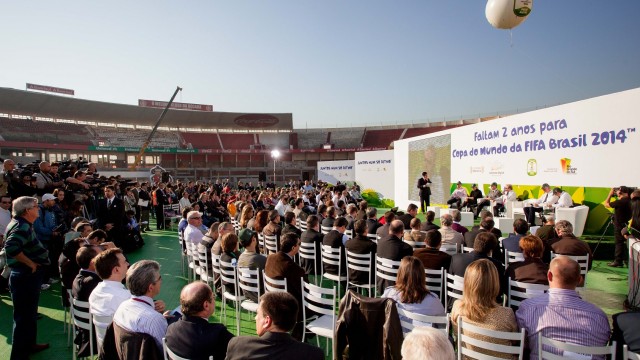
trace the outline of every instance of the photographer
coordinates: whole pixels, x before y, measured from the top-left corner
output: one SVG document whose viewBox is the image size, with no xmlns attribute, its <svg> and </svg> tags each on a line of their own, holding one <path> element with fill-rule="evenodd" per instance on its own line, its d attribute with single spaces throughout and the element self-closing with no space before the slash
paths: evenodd
<svg viewBox="0 0 640 360">
<path fill-rule="evenodd" d="M 628 223 L 631 218 L 631 204 L 630 197 L 631 189 L 625 186 L 622 186 L 618 188 L 612 188 L 605 201 L 605 206 L 614 209 L 613 221 L 615 241 L 615 248 L 614 261 L 607 264 L 608 266 L 615 267 L 624 267 L 624 262 L 628 262 L 627 257 L 626 238 L 621 234 L 622 229 L 626 228 Z M 615 193 L 617 196 L 617 200 L 610 201 Z"/>
<path fill-rule="evenodd" d="M 48 251 L 50 261 L 50 265 L 44 279 L 46 284 L 49 277 L 55 279 L 59 277 L 59 272 L 57 262 L 61 252 L 64 241 L 62 237 L 64 224 L 59 223 L 55 211 L 55 197 L 51 194 L 47 193 L 42 196 L 42 202 L 38 207 L 39 215 L 33 224 L 34 229 L 38 239 Z"/>
<path fill-rule="evenodd" d="M 3 161 L 2 182 L 0 186 L 0 194 L 4 195 L 8 194 L 12 199 L 18 198 L 16 188 L 19 185 L 21 180 L 19 171 L 15 170 L 15 163 L 12 159 L 7 159 Z"/>
<path fill-rule="evenodd" d="M 54 182 L 54 181 L 51 175 L 51 166 L 49 162 L 43 161 L 39 163 L 39 168 L 40 172 L 37 172 L 33 175 L 36 179 L 37 196 L 40 197 L 46 193 L 52 193 L 54 189 L 55 189 L 64 185 L 64 182 L 60 181 Z"/>
<path fill-rule="evenodd" d="M 66 184 L 67 182 L 67 189 L 73 193 L 75 200 L 79 200 L 84 202 L 87 198 L 85 191 L 89 189 L 90 185 L 85 182 L 87 176 L 85 172 L 81 171 L 76 171 L 72 176 L 65 179 Z"/>
</svg>

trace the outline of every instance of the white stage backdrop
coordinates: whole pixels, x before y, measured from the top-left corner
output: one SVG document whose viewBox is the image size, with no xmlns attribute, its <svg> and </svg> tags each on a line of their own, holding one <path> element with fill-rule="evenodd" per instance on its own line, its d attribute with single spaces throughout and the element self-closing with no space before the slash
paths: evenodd
<svg viewBox="0 0 640 360">
<path fill-rule="evenodd" d="M 320 161 L 317 163 L 318 179 L 335 185 L 339 180 L 342 183 L 351 182 L 355 181 L 355 171 L 354 160 L 346 160 L 342 161 Z"/>
<path fill-rule="evenodd" d="M 372 189 L 381 194 L 381 199 L 393 199 L 394 195 L 394 150 L 384 150 L 380 151 L 356 152 L 355 157 L 356 170 L 355 175 L 356 182 L 360 185 L 361 190 Z"/>
<path fill-rule="evenodd" d="M 431 165 L 438 154 L 432 150 L 446 148 L 446 135 L 450 135 L 450 182 L 476 183 L 511 183 L 525 185 L 538 185 L 545 182 L 558 186 L 573 186 L 606 187 L 637 184 L 637 173 L 631 164 L 633 157 L 640 152 L 640 134 L 635 133 L 639 118 L 637 106 L 640 102 L 640 88 L 494 120 L 418 137 L 394 142 L 396 183 L 404 185 L 396 188 L 395 199 L 397 205 L 404 206 L 410 199 L 414 200 L 410 189 L 417 178 L 416 172 Z M 410 160 L 412 151 L 424 150 L 423 164 L 413 164 Z M 445 176 L 446 167 L 441 160 L 437 168 L 433 168 L 434 176 Z"/>
</svg>

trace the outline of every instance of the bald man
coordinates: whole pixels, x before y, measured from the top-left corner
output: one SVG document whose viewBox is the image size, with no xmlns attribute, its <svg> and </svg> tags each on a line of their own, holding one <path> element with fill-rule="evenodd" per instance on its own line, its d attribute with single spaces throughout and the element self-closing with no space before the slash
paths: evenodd
<svg viewBox="0 0 640 360">
<path fill-rule="evenodd" d="M 538 359 L 538 333 L 555 340 L 586 346 L 605 346 L 608 342 L 610 334 L 610 326 L 606 315 L 600 308 L 581 299 L 575 289 L 582 280 L 579 264 L 568 257 L 560 256 L 552 260 L 547 275 L 549 283 L 549 292 L 542 295 L 524 301 L 516 312 L 516 316 L 519 327 L 527 329 L 528 343 L 528 349 L 531 359 Z M 553 352 L 561 355 L 557 350 Z"/>
<path fill-rule="evenodd" d="M 212 355 L 214 360 L 222 360 L 226 357 L 228 343 L 234 337 L 223 324 L 209 323 L 208 319 L 214 313 L 215 305 L 213 292 L 207 283 L 193 282 L 183 288 L 180 295 L 181 310 L 184 315 L 179 320 L 169 325 L 166 335 L 167 346 L 178 356 L 190 359 L 207 359 Z"/>
</svg>

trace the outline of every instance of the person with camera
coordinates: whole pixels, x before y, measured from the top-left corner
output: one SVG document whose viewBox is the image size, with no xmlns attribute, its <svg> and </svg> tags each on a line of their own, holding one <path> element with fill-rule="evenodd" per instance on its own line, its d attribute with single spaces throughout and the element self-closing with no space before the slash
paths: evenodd
<svg viewBox="0 0 640 360">
<path fill-rule="evenodd" d="M 59 274 L 59 270 L 57 265 L 57 261 L 61 253 L 64 242 L 63 233 L 64 224 L 58 222 L 54 207 L 56 207 L 55 198 L 51 193 L 47 193 L 42 196 L 42 201 L 38 208 L 40 214 L 33 224 L 34 229 L 38 239 L 48 251 L 51 265 L 46 270 L 44 279 L 45 285 L 50 279 L 51 283 L 58 282 Z M 43 286 L 44 291 L 49 286 Z"/>
<path fill-rule="evenodd" d="M 40 171 L 33 174 L 36 180 L 37 193 L 38 197 L 42 197 L 46 193 L 52 193 L 54 189 L 55 189 L 64 185 L 64 182 L 60 181 L 54 181 L 51 175 L 51 164 L 45 161 L 39 162 L 39 169 Z"/>
<path fill-rule="evenodd" d="M 606 264 L 611 267 L 624 267 L 624 262 L 628 262 L 627 255 L 626 240 L 621 231 L 626 228 L 632 214 L 630 197 L 631 189 L 625 186 L 622 186 L 618 188 L 612 188 L 605 201 L 605 206 L 614 209 L 613 219 L 615 243 L 614 261 Z M 610 200 L 615 194 L 617 198 L 614 202 Z"/>
<path fill-rule="evenodd" d="M 87 176 L 85 172 L 81 171 L 75 171 L 72 176 L 65 179 L 65 181 L 67 184 L 67 190 L 71 191 L 74 195 L 74 200 L 79 200 L 83 202 L 87 200 L 86 190 L 89 190 L 90 186 L 89 184 L 85 182 Z"/>
</svg>

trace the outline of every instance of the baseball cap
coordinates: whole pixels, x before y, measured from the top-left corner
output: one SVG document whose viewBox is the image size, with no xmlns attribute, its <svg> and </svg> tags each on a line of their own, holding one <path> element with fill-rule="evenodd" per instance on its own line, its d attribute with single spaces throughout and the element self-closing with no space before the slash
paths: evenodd
<svg viewBox="0 0 640 360">
<path fill-rule="evenodd" d="M 49 193 L 47 193 L 42 196 L 42 202 L 50 200 L 55 200 L 56 198 L 56 197 Z"/>
<path fill-rule="evenodd" d="M 242 229 L 238 234 L 238 237 L 242 246 L 246 247 L 251 244 L 251 239 L 255 233 L 255 232 L 249 229 L 245 228 L 246 229 Z"/>
</svg>

